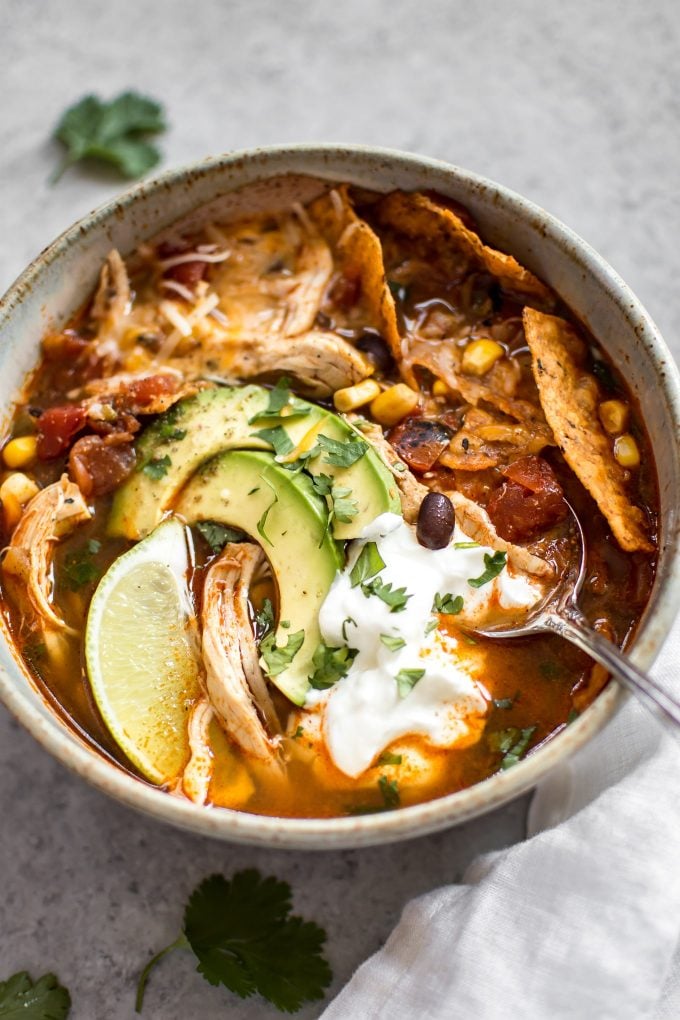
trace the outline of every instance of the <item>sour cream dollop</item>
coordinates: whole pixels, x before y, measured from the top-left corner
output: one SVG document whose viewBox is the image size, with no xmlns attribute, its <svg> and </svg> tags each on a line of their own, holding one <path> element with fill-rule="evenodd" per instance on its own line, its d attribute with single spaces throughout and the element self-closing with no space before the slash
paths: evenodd
<svg viewBox="0 0 680 1020">
<path fill-rule="evenodd" d="M 325 701 L 323 725 L 325 741 L 334 764 L 347 776 L 356 777 L 369 768 L 377 755 L 393 741 L 410 734 L 422 735 L 436 748 L 454 747 L 468 732 L 467 718 L 485 713 L 487 703 L 480 690 L 482 677 L 476 676 L 478 670 L 456 640 L 431 628 L 435 595 L 462 596 L 465 605 L 459 619 L 481 625 L 493 606 L 509 609 L 530 608 L 543 594 L 541 589 L 524 575 L 512 574 L 505 566 L 496 577 L 477 588 L 467 582 L 481 576 L 486 569 L 485 554 L 494 555 L 492 549 L 474 544 L 457 526 L 448 548 L 430 551 L 419 544 L 414 530 L 398 515 L 387 513 L 377 517 L 354 543 L 345 569 L 337 575 L 321 609 L 319 621 L 324 643 L 333 647 L 347 645 L 358 652 L 347 675 L 326 692 L 310 691 L 307 702 L 308 707 Z M 351 585 L 351 570 L 368 542 L 374 542 L 385 565 L 377 575 L 383 584 L 391 584 L 393 590 L 405 587 L 408 600 L 403 611 L 392 612 L 389 605 L 375 594 L 366 595 L 360 584 Z M 409 690 L 409 681 L 421 670 L 425 670 Z"/>
</svg>

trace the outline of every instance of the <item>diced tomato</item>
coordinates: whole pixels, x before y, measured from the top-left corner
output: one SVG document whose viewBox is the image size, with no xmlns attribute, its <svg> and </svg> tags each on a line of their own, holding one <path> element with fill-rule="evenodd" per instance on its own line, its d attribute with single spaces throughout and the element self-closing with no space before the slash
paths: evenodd
<svg viewBox="0 0 680 1020">
<path fill-rule="evenodd" d="M 121 397 L 128 410 L 141 412 L 160 396 L 175 393 L 181 381 L 176 377 L 167 373 L 148 376 L 131 382 Z"/>
<path fill-rule="evenodd" d="M 568 512 L 562 489 L 556 476 L 548 462 L 537 456 L 528 456 L 519 459 L 504 469 L 503 473 L 509 480 L 492 494 L 487 505 L 487 512 L 499 536 L 508 542 L 525 542 L 565 519 Z"/>
<path fill-rule="evenodd" d="M 131 443 L 112 445 L 99 436 L 91 435 L 80 438 L 74 445 L 69 456 L 69 473 L 80 489 L 85 497 L 98 496 L 112 491 L 129 476 L 135 467 L 136 459 L 134 448 Z"/>
<path fill-rule="evenodd" d="M 409 467 L 418 472 L 423 472 L 432 468 L 444 450 L 448 447 L 452 432 L 447 426 L 437 421 L 419 418 L 411 418 L 401 423 L 391 430 L 388 436 L 389 441 Z"/>
<path fill-rule="evenodd" d="M 198 259 L 194 261 L 184 262 L 166 269 L 163 274 L 165 278 L 174 280 L 190 289 L 194 288 L 199 281 L 203 279 L 209 264 Z M 172 244 L 165 242 L 158 247 L 158 254 L 161 259 L 167 259 L 177 255 L 186 253 L 189 249 L 185 243 L 179 244 Z"/>
<path fill-rule="evenodd" d="M 85 427 L 87 419 L 86 409 L 79 405 L 65 405 L 46 409 L 36 421 L 38 432 L 37 447 L 38 457 L 43 460 L 53 459 L 65 453 L 69 447 L 74 436 Z"/>
</svg>

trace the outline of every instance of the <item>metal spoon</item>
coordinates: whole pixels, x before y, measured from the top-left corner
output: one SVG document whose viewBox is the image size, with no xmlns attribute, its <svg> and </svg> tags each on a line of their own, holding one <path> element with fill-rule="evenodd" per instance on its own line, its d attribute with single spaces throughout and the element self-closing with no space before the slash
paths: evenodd
<svg viewBox="0 0 680 1020">
<path fill-rule="evenodd" d="M 656 684 L 654 680 L 636 667 L 618 647 L 592 628 L 578 606 L 578 599 L 586 574 L 586 547 L 584 534 L 575 511 L 567 504 L 573 519 L 575 535 L 580 545 L 580 562 L 560 579 L 558 584 L 543 601 L 524 616 L 521 623 L 499 624 L 484 629 L 475 628 L 474 633 L 483 637 L 508 639 L 525 637 L 542 632 L 555 633 L 574 644 L 603 666 L 615 679 L 637 696 L 648 709 L 661 721 L 674 729 L 680 725 L 680 702 Z"/>
</svg>

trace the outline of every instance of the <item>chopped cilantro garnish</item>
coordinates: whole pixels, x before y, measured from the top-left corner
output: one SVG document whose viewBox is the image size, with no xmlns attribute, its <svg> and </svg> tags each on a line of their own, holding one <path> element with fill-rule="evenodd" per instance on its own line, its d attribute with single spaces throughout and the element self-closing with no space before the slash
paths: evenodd
<svg viewBox="0 0 680 1020">
<path fill-rule="evenodd" d="M 285 429 L 281 426 L 275 426 L 277 427 L 262 429 L 251 434 L 255 437 L 259 437 L 265 442 L 272 446 L 275 452 L 276 456 L 284 456 L 289 453 L 294 449 L 294 445 Z"/>
<path fill-rule="evenodd" d="M 388 635 L 384 634 L 380 634 L 380 640 L 385 647 L 392 651 L 397 651 L 406 646 L 406 642 L 402 637 Z"/>
<path fill-rule="evenodd" d="M 0 1017 L 17 1020 L 20 1016 L 26 1020 L 66 1020 L 70 1012 L 71 1000 L 68 990 L 59 984 L 55 974 L 47 973 L 34 982 L 27 971 L 21 971 L 0 982 Z"/>
<path fill-rule="evenodd" d="M 210 547 L 213 553 L 219 553 L 227 543 L 236 542 L 242 542 L 246 537 L 242 531 L 225 526 L 213 521 L 203 521 L 196 524 L 196 529 L 201 535 Z"/>
<path fill-rule="evenodd" d="M 258 635 L 261 638 L 272 630 L 274 623 L 274 612 L 272 603 L 269 598 L 265 598 L 262 603 L 260 610 L 255 613 L 255 622 Z"/>
<path fill-rule="evenodd" d="M 468 584 L 474 588 L 479 588 L 492 580 L 499 575 L 506 565 L 508 555 L 504 552 L 498 551 L 491 555 L 484 553 L 484 560 L 485 570 L 478 578 L 468 579 Z"/>
<path fill-rule="evenodd" d="M 182 429 L 177 427 L 172 420 L 166 420 L 159 423 L 159 430 L 158 432 L 159 438 L 165 441 L 179 441 L 185 438 L 187 434 L 187 429 Z"/>
<path fill-rule="evenodd" d="M 504 698 L 502 699 L 493 699 L 493 704 L 495 708 L 499 709 L 508 710 L 512 708 L 513 702 L 513 698 Z"/>
<path fill-rule="evenodd" d="M 402 764 L 402 755 L 393 753 L 385 750 L 379 757 L 377 761 L 377 765 L 392 765 L 397 766 Z"/>
<path fill-rule="evenodd" d="M 304 727 L 299 723 L 295 731 L 291 736 L 291 739 L 297 739 L 301 738 L 304 734 Z"/>
<path fill-rule="evenodd" d="M 433 606 L 433 612 L 444 615 L 458 615 L 462 610 L 464 606 L 464 600 L 462 596 L 454 596 L 451 594 L 440 595 L 438 592 L 435 596 Z"/>
<path fill-rule="evenodd" d="M 248 423 L 252 424 L 262 420 L 288 418 L 297 417 L 308 414 L 312 406 L 294 396 L 289 389 L 289 380 L 283 376 L 269 393 L 269 398 L 267 407 L 250 418 Z"/>
<path fill-rule="evenodd" d="M 262 475 L 262 480 L 267 484 L 274 494 L 274 498 L 267 508 L 263 512 L 256 525 L 256 528 L 261 537 L 269 544 L 273 544 L 266 532 L 266 525 L 269 514 L 273 508 L 279 501 L 279 497 L 277 492 L 273 485 Z"/>
<path fill-rule="evenodd" d="M 391 583 L 384 583 L 377 576 L 371 580 L 362 584 L 361 587 L 363 593 L 366 597 L 375 596 L 381 599 L 390 609 L 392 613 L 403 611 L 406 607 L 407 601 L 413 596 L 410 594 L 406 594 L 406 588 L 402 587 L 394 590 Z"/>
<path fill-rule="evenodd" d="M 572 708 L 569 713 L 566 721 L 568 726 L 574 722 L 579 718 L 580 714 L 576 709 Z"/>
<path fill-rule="evenodd" d="M 395 678 L 397 685 L 399 697 L 403 699 L 409 694 L 425 674 L 425 668 L 418 668 L 414 669 L 400 669 Z"/>
<path fill-rule="evenodd" d="M 314 491 L 321 496 L 327 496 L 331 494 L 333 482 L 333 477 L 324 473 L 319 473 L 321 474 L 311 476 L 311 480 Z"/>
<path fill-rule="evenodd" d="M 425 636 L 427 636 L 439 627 L 439 620 L 436 618 L 432 618 L 426 626 L 425 631 Z"/>
<path fill-rule="evenodd" d="M 311 687 L 317 690 L 326 690 L 333 686 L 337 681 L 346 676 L 357 654 L 357 650 L 344 646 L 336 648 L 327 646 L 322 641 L 317 647 L 312 659 L 314 671 L 308 678 Z"/>
<path fill-rule="evenodd" d="M 354 619 L 350 617 L 346 617 L 342 624 L 341 631 L 343 640 L 346 642 L 348 641 L 346 628 L 348 623 L 350 623 L 355 627 L 357 627 L 357 623 Z"/>
<path fill-rule="evenodd" d="M 167 474 L 168 469 L 172 464 L 171 458 L 167 454 L 162 457 L 151 458 L 140 470 L 153 480 L 158 480 Z"/>
<path fill-rule="evenodd" d="M 397 780 L 390 780 L 385 776 L 381 776 L 378 781 L 378 785 L 383 798 L 385 808 L 389 810 L 396 808 L 400 806 L 400 797 Z"/>
<path fill-rule="evenodd" d="M 322 951 L 326 936 L 324 931 L 314 923 L 292 915 L 291 886 L 272 877 L 264 878 L 256 869 L 237 872 L 229 881 L 221 875 L 214 875 L 201 882 L 187 902 L 181 934 L 173 943 L 155 955 L 142 971 L 137 988 L 136 1011 L 141 1012 L 149 972 L 168 952 L 176 948 L 191 949 L 198 960 L 198 971 L 214 986 L 222 984 L 243 999 L 258 993 L 282 1012 L 295 1013 L 305 1002 L 321 999 L 332 978 L 332 973 Z"/>
<path fill-rule="evenodd" d="M 522 729 L 513 727 L 493 733 L 488 736 L 488 744 L 492 750 L 500 752 L 503 756 L 501 762 L 501 768 L 505 770 L 517 764 L 527 750 L 530 741 L 537 727 L 535 725 Z"/>
<path fill-rule="evenodd" d="M 351 498 L 352 493 L 352 489 L 348 487 L 336 487 L 334 486 L 331 493 L 332 503 L 332 508 L 329 517 L 329 521 L 335 519 L 343 523 L 349 523 L 358 512 L 358 502 Z"/>
<path fill-rule="evenodd" d="M 325 452 L 324 463 L 342 467 L 350 466 L 363 457 L 369 447 L 365 441 L 357 437 L 352 437 L 345 441 L 337 441 L 320 433 L 317 442 L 317 452 Z"/>
<path fill-rule="evenodd" d="M 559 663 L 552 660 L 545 660 L 539 663 L 539 671 L 542 677 L 547 680 L 555 680 L 559 678 L 562 671 Z"/>
<path fill-rule="evenodd" d="M 285 646 L 277 646 L 274 632 L 269 633 L 260 643 L 260 652 L 265 664 L 267 673 L 271 677 L 279 675 L 288 667 L 303 644 L 305 635 L 304 630 L 287 635 L 287 641 Z"/>
<path fill-rule="evenodd" d="M 92 561 L 92 557 L 100 551 L 102 545 L 98 540 L 92 539 L 79 548 L 66 556 L 61 573 L 61 581 L 68 590 L 75 592 L 84 586 L 96 580 L 100 574 L 100 570 Z"/>
<path fill-rule="evenodd" d="M 375 542 L 367 542 L 362 548 L 359 555 L 352 568 L 350 574 L 351 587 L 355 587 L 365 581 L 373 577 L 386 567 Z"/>
<path fill-rule="evenodd" d="M 463 541 L 459 542 L 455 542 L 452 547 L 457 550 L 464 549 L 478 548 L 480 543 L 473 541 Z"/>
</svg>

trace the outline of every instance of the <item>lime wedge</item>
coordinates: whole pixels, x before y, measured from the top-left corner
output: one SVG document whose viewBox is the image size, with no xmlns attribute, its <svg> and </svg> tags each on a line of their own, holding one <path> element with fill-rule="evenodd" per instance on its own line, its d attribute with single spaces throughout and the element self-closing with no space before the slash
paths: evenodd
<svg viewBox="0 0 680 1020">
<path fill-rule="evenodd" d="M 119 747 L 144 776 L 156 784 L 168 783 L 181 773 L 189 758 L 187 724 L 189 709 L 201 693 L 196 623 L 187 580 L 189 557 L 185 529 L 176 519 L 169 519 L 112 564 L 97 587 L 89 609 L 85 641 L 86 666 L 93 694 L 105 724 Z"/>
</svg>

